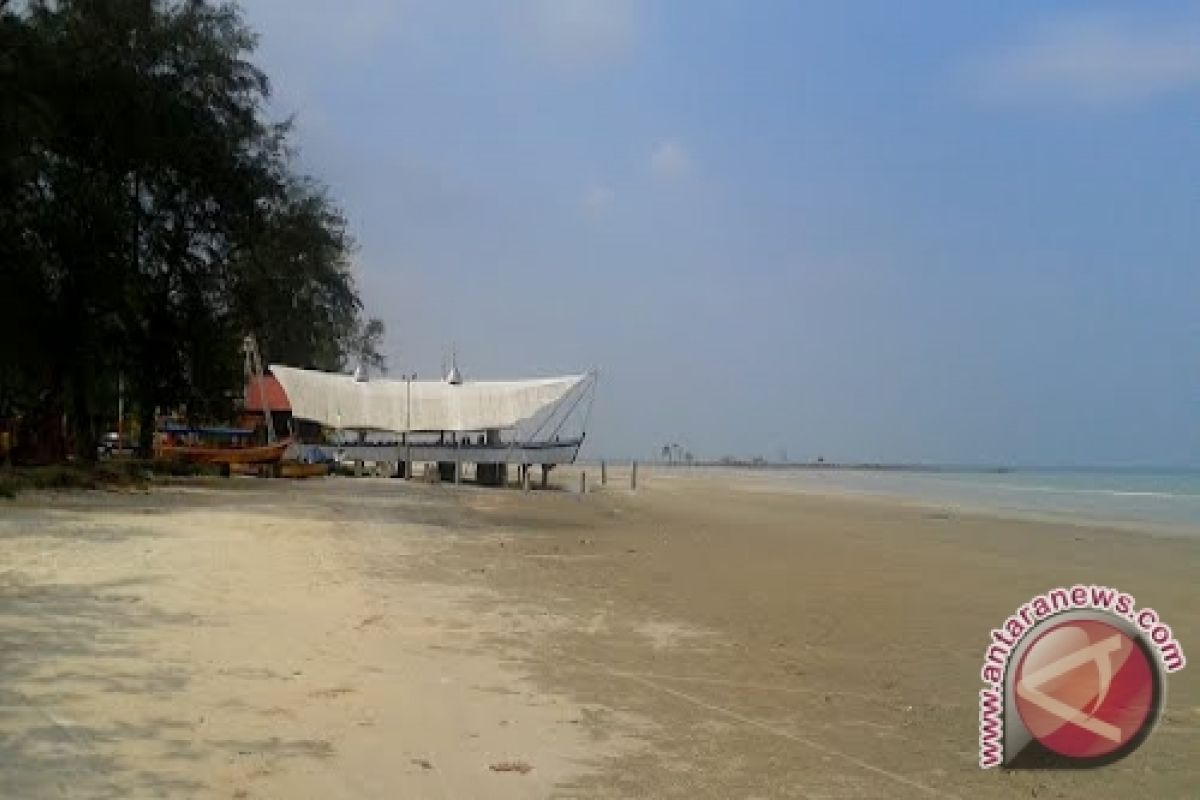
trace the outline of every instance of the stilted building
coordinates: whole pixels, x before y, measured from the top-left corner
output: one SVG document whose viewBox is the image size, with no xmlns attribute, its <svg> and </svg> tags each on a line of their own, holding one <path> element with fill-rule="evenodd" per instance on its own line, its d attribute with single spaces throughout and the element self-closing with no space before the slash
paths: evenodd
<svg viewBox="0 0 1200 800">
<path fill-rule="evenodd" d="M 477 482 L 496 485 L 506 483 L 508 464 L 527 470 L 530 465 L 541 465 L 543 482 L 554 465 L 574 462 L 584 438 L 595 386 L 595 373 L 519 380 L 464 380 L 456 365 L 443 380 L 369 378 L 361 372 L 352 376 L 274 365 L 269 369 L 284 392 L 294 418 L 318 423 L 337 432 L 334 442 L 323 446 L 329 456 L 341 460 L 394 465 L 394 475 L 413 476 L 413 464 L 436 465 L 440 479 L 460 481 L 466 465 L 473 468 Z"/>
</svg>

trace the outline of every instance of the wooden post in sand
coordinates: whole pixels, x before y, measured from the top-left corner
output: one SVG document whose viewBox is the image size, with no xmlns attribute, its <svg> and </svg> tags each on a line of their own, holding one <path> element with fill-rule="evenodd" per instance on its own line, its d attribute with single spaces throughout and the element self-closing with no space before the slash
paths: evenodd
<svg viewBox="0 0 1200 800">
<path fill-rule="evenodd" d="M 630 483 L 630 488 L 635 491 L 637 487 L 637 471 L 638 465 L 636 460 L 632 462 L 632 465 Z"/>
<path fill-rule="evenodd" d="M 580 473 L 580 488 L 579 493 L 581 497 L 586 494 L 587 490 L 586 485 L 586 471 Z"/>
<path fill-rule="evenodd" d="M 529 465 L 524 464 L 520 467 L 522 491 L 527 492 L 531 489 L 530 488 Z"/>
<path fill-rule="evenodd" d="M 606 487 L 607 483 L 607 476 L 606 461 L 602 460 L 600 465 L 601 469 L 601 485 Z"/>
</svg>

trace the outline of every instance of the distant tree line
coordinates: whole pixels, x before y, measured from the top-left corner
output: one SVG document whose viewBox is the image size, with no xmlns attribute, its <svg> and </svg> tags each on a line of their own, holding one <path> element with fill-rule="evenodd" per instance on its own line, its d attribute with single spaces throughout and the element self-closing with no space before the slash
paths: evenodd
<svg viewBox="0 0 1200 800">
<path fill-rule="evenodd" d="M 352 246 L 344 217 L 319 183 L 296 172 L 289 156 L 290 123 L 267 119 L 268 79 L 250 60 L 256 40 L 235 6 L 195 0 L 67 0 L 12 3 L 0 0 L 0 419 L 16 427 L 25 459 L 94 458 L 98 438 L 116 417 L 118 376 L 123 376 L 127 404 L 140 421 L 140 449 L 150 449 L 156 409 L 184 408 L 194 420 L 228 419 L 242 386 L 241 337 L 253 333 L 266 360 L 335 371 L 358 359 L 381 367 L 379 320 L 365 320 L 348 259 Z"/>
</svg>

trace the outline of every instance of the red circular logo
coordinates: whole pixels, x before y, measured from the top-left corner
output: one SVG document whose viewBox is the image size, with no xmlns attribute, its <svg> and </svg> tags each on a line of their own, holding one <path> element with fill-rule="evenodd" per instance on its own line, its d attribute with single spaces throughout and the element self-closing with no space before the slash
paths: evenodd
<svg viewBox="0 0 1200 800">
<path fill-rule="evenodd" d="M 1015 676 L 1016 708 L 1026 728 L 1043 746 L 1062 756 L 1077 759 L 1102 758 L 1126 746 L 1134 749 L 1154 720 L 1155 705 L 1158 701 L 1157 674 L 1143 646 L 1121 630 L 1104 622 L 1093 620 L 1069 620 L 1043 631 L 1023 654 Z"/>
</svg>

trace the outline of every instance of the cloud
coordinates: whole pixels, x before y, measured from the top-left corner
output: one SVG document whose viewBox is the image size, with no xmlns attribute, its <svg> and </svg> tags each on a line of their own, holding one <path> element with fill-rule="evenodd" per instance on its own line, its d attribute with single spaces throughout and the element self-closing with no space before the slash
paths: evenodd
<svg viewBox="0 0 1200 800">
<path fill-rule="evenodd" d="M 628 52 L 636 40 L 638 27 L 635 3 L 630 0 L 531 0 L 518 10 L 517 23 L 523 38 L 540 55 L 561 65 L 576 67 L 612 61 Z"/>
<path fill-rule="evenodd" d="M 611 207 L 614 200 L 614 193 L 609 187 L 601 185 L 592 185 L 585 190 L 580 203 L 586 213 L 596 216 L 601 215 Z"/>
<path fill-rule="evenodd" d="M 1097 108 L 1126 107 L 1169 94 L 1200 88 L 1200 17 L 1150 24 L 1124 16 L 1091 14 L 1060 18 L 1033 31 L 1030 37 L 985 61 L 979 73 L 979 85 L 985 98 L 1007 101 L 1035 99 Z"/>
<path fill-rule="evenodd" d="M 691 170 L 691 159 L 685 148 L 677 140 L 669 139 L 661 142 L 656 146 L 651 156 L 650 163 L 651 170 L 654 175 L 662 179 L 673 179 L 686 176 Z"/>
</svg>

